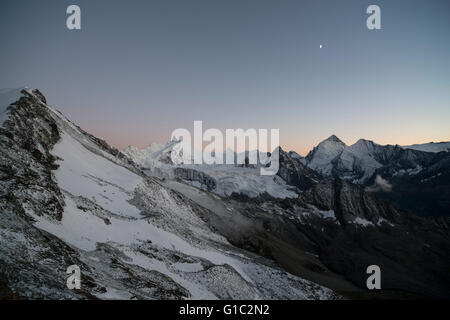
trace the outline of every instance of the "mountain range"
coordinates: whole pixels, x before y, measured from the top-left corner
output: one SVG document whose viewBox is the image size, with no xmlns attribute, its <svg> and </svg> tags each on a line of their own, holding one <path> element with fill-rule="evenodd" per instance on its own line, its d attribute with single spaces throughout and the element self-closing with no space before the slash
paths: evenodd
<svg viewBox="0 0 450 320">
<path fill-rule="evenodd" d="M 418 144 L 410 146 L 388 145 L 380 145 L 368 140 L 360 139 L 355 144 L 348 146 L 337 137 L 333 135 L 319 144 L 304 158 L 297 158 L 303 163 L 326 177 L 335 177 L 364 186 L 369 190 L 376 191 L 384 198 L 390 201 L 400 208 L 425 216 L 450 216 L 450 142 Z"/>
<path fill-rule="evenodd" d="M 120 151 L 85 131 L 48 104 L 43 94 L 38 89 L 20 88 L 0 92 L 0 298 L 55 299 L 355 299 L 382 298 L 450 298 L 450 223 L 445 195 L 448 190 L 449 157 L 444 144 L 412 147 L 382 146 L 363 139 L 348 147 L 334 135 L 322 142 L 304 158 L 293 152 L 279 151 L 280 168 L 276 176 L 260 176 L 258 168 L 251 165 L 173 165 L 170 157 L 175 141 L 162 145 L 153 144 L 143 150 L 133 147 Z M 366 269 L 369 265 L 378 265 L 382 273 L 382 290 L 368 290 Z M 70 290 L 66 285 L 66 270 L 72 264 L 81 268 L 81 289 Z M 431 192 L 434 187 L 436 210 L 429 204 L 412 200 L 419 190 Z"/>
</svg>

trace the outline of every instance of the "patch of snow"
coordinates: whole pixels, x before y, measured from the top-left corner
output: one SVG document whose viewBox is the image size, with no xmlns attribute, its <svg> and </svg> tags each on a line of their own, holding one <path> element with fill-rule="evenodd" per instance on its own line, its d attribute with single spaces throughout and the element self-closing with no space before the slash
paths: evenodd
<svg viewBox="0 0 450 320">
<path fill-rule="evenodd" d="M 421 167 L 423 166 L 417 165 L 416 168 L 411 168 L 407 170 L 408 174 L 411 175 L 415 175 L 422 171 L 423 168 Z"/>
<path fill-rule="evenodd" d="M 336 219 L 335 215 L 334 210 L 322 211 L 324 210 L 319 210 L 320 215 L 324 218 L 328 218 L 331 219 L 336 220 Z"/>
<path fill-rule="evenodd" d="M 203 270 L 203 267 L 201 263 L 199 262 L 195 263 L 175 263 L 174 266 L 177 269 L 184 272 L 198 272 Z"/>
<path fill-rule="evenodd" d="M 415 168 L 401 169 L 393 173 L 393 176 L 400 176 L 408 174 L 409 175 L 415 175 L 422 171 L 423 169 L 423 167 L 419 165 L 418 164 Z"/>
<path fill-rule="evenodd" d="M 373 223 L 370 221 L 360 217 L 356 217 L 354 221 L 352 222 L 359 225 L 360 225 L 364 227 L 371 226 L 373 226 Z"/>
<path fill-rule="evenodd" d="M 339 222 L 338 221 L 336 218 L 334 210 L 320 210 L 313 206 L 311 206 L 312 211 L 307 211 L 302 213 L 304 216 L 315 215 L 324 219 L 329 219 L 335 222 Z"/>
<path fill-rule="evenodd" d="M 384 223 L 388 224 L 390 226 L 394 226 L 394 224 L 393 224 L 385 219 L 384 219 L 381 217 L 380 216 L 376 224 L 378 225 L 376 226 L 380 226 Z"/>
<path fill-rule="evenodd" d="M 106 292 L 101 294 L 97 294 L 97 297 L 104 300 L 128 300 L 132 298 L 132 296 L 129 292 L 122 290 L 118 290 L 114 288 L 110 287 L 106 287 Z"/>
</svg>

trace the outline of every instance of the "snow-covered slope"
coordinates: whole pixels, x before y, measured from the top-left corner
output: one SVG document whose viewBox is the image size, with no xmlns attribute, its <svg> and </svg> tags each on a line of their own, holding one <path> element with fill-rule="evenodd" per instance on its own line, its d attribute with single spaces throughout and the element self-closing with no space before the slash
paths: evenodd
<svg viewBox="0 0 450 320">
<path fill-rule="evenodd" d="M 60 298 L 181 299 L 185 298 L 208 299 L 252 299 L 265 298 L 288 299 L 327 298 L 335 297 L 330 290 L 286 273 L 267 260 L 233 246 L 222 236 L 212 231 L 201 217 L 208 215 L 208 209 L 201 207 L 182 195 L 165 187 L 153 178 L 146 176 L 120 153 L 83 131 L 46 103 L 39 91 L 20 91 L 23 96 L 12 111 L 7 134 L 1 130 L 1 150 L 2 172 L 0 206 L 2 213 L 0 217 L 0 274 L 8 279 L 8 286 L 16 295 L 31 298 Z M 79 265 L 82 273 L 82 290 L 72 291 L 66 288 L 66 267 L 74 264 Z"/>
<path fill-rule="evenodd" d="M 419 144 L 415 144 L 407 146 L 401 146 L 406 149 L 410 149 L 427 152 L 431 152 L 436 153 L 445 151 L 446 152 L 450 152 L 450 142 L 440 142 L 434 143 L 436 142 L 429 142 L 431 143 Z"/>
<path fill-rule="evenodd" d="M 382 167 L 382 164 L 376 160 L 376 156 L 378 145 L 371 141 L 360 139 L 354 144 L 344 149 L 340 155 L 336 162 L 335 169 L 339 172 L 341 177 L 356 182 L 363 182 L 370 178 L 378 168 Z"/>
</svg>

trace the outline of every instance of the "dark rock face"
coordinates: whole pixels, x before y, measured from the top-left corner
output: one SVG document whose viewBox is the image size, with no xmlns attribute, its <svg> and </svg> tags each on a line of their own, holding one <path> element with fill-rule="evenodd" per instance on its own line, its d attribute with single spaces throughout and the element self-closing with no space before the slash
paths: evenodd
<svg viewBox="0 0 450 320">
<path fill-rule="evenodd" d="M 406 171 L 400 172 L 389 167 L 381 168 L 376 172 L 381 176 L 385 177 L 393 187 L 390 192 L 379 191 L 380 196 L 402 209 L 424 216 L 450 216 L 450 152 L 441 152 L 436 154 L 428 154 L 430 157 L 425 164 L 418 168 L 417 172 Z M 373 179 L 371 179 L 368 184 L 372 183 Z"/>
<path fill-rule="evenodd" d="M 277 175 L 286 181 L 286 183 L 295 186 L 300 190 L 305 190 L 310 188 L 316 183 L 322 179 L 319 174 L 312 170 L 307 167 L 303 164 L 297 159 L 291 157 L 284 151 L 280 147 L 279 168 Z"/>
<path fill-rule="evenodd" d="M 367 192 L 360 186 L 336 179 L 322 181 L 302 193 L 298 199 L 271 199 L 267 195 L 260 199 L 249 199 L 244 203 L 238 199 L 241 208 L 240 213 L 250 220 L 253 229 L 242 233 L 241 237 L 235 238 L 236 225 L 228 225 L 231 240 L 235 244 L 275 260 L 284 268 L 295 274 L 317 282 L 351 298 L 450 298 L 450 292 L 450 218 L 426 219 L 397 210 L 394 206 L 384 201 L 375 193 Z M 368 291 L 366 285 L 367 275 L 366 270 L 369 265 L 378 265 L 381 269 L 382 291 Z M 337 275 L 341 275 L 358 289 L 353 288 L 341 283 Z M 318 258 L 305 257 L 305 252 L 310 254 Z"/>
<path fill-rule="evenodd" d="M 362 219 L 375 225 L 380 224 L 385 220 L 394 222 L 400 214 L 395 207 L 381 200 L 374 194 L 366 191 L 360 186 L 338 179 L 325 180 L 300 195 L 300 199 L 306 203 L 312 204 L 322 210 L 334 210 L 336 218 L 342 226 L 352 223 L 358 218 Z"/>
<path fill-rule="evenodd" d="M 432 154 L 425 152 L 414 150 L 408 149 L 404 149 L 398 146 L 392 146 L 388 145 L 383 147 L 379 146 L 376 150 L 378 151 L 374 154 L 376 160 L 382 164 L 389 167 L 401 169 L 404 168 L 413 168 L 419 165 L 426 165 L 433 156 Z"/>
<path fill-rule="evenodd" d="M 10 204 L 14 204 L 19 212 L 27 208 L 56 219 L 60 219 L 63 209 L 64 201 L 60 191 L 52 176 L 51 170 L 56 169 L 55 159 L 49 152 L 60 138 L 56 123 L 49 115 L 44 104 L 45 99 L 38 91 L 34 91 L 35 97 L 23 91 L 25 96 L 20 99 L 11 111 L 10 119 L 4 123 L 4 128 L 0 128 L 0 169 L 1 183 L 0 199 Z M 23 204 L 23 198 L 28 200 Z"/>
<path fill-rule="evenodd" d="M 340 180 L 323 182 L 301 196 L 302 201 L 315 203 L 325 209 L 333 209 L 339 224 L 328 224 L 326 232 L 322 232 L 323 225 L 310 220 L 310 226 L 314 231 L 310 233 L 310 237 L 322 245 L 317 249 L 321 259 L 330 269 L 345 276 L 359 287 L 365 287 L 367 276 L 364 269 L 373 264 L 380 266 L 382 273 L 382 287 L 386 290 L 408 292 L 413 295 L 435 297 L 450 297 L 450 276 L 447 271 L 450 267 L 450 235 L 448 227 L 449 219 L 425 219 L 399 211 L 379 198 L 376 194 L 366 192 L 359 186 Z M 367 225 L 355 224 L 357 217 L 372 223 Z"/>
<path fill-rule="evenodd" d="M 52 170 L 56 168 L 55 159 L 49 152 L 60 138 L 59 132 L 55 122 L 44 105 L 45 101 L 40 93 L 35 90 L 33 96 L 23 90 L 24 95 L 11 110 L 10 117 L 0 129 L 0 176 L 0 203 L 2 218 L 0 222 L 0 229 L 6 231 L 10 241 L 3 242 L 0 251 L 0 277 L 5 295 L 11 295 L 9 287 L 14 287 L 16 297 L 35 297 L 39 298 L 50 297 L 57 298 L 78 296 L 76 292 L 50 290 L 45 292 L 47 288 L 56 287 L 56 282 L 65 283 L 65 270 L 53 267 L 62 265 L 67 266 L 76 262 L 83 266 L 75 252 L 60 240 L 31 226 L 32 219 L 24 210 L 29 210 L 56 220 L 61 220 L 64 203 L 64 199 L 52 175 Z M 32 264 L 31 255 L 36 255 L 36 259 L 46 259 L 55 261 L 52 267 L 45 264 Z M 29 248 L 24 244 L 19 245 L 14 239 L 18 233 L 30 243 Z M 36 273 L 41 274 L 37 282 L 30 279 L 36 278 Z M 41 286 L 40 293 L 35 290 Z M 41 250 L 37 249 L 41 244 Z M 83 297 L 82 293 L 79 298 Z"/>
<path fill-rule="evenodd" d="M 175 177 L 185 180 L 190 181 L 194 181 L 198 182 L 203 186 L 209 191 L 215 190 L 216 186 L 216 180 L 212 177 L 204 173 L 191 168 L 188 168 L 178 167 L 174 169 L 174 173 Z"/>
</svg>

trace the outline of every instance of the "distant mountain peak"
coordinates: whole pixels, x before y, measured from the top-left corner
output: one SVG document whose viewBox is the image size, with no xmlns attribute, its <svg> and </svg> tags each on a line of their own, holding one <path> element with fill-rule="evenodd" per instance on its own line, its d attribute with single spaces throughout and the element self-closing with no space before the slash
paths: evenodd
<svg viewBox="0 0 450 320">
<path fill-rule="evenodd" d="M 358 147 L 358 148 L 363 147 L 368 148 L 366 147 L 370 147 L 379 146 L 375 142 L 371 140 L 363 139 L 362 138 L 357 141 L 357 142 L 352 145 L 353 148 Z"/>
<path fill-rule="evenodd" d="M 310 151 L 306 157 L 309 167 L 323 174 L 327 175 L 331 174 L 332 167 L 331 162 L 342 153 L 345 148 L 347 147 L 345 143 L 340 140 L 337 136 L 333 134 L 329 137 L 321 142 L 311 151 Z"/>
<path fill-rule="evenodd" d="M 334 134 L 332 135 L 326 139 L 320 142 L 314 149 L 322 149 L 330 151 L 331 150 L 341 150 L 348 146 Z"/>
<path fill-rule="evenodd" d="M 328 137 L 328 138 L 323 141 L 324 142 L 326 141 L 339 143 L 346 144 L 335 135 L 333 133 L 332 135 Z"/>
</svg>

